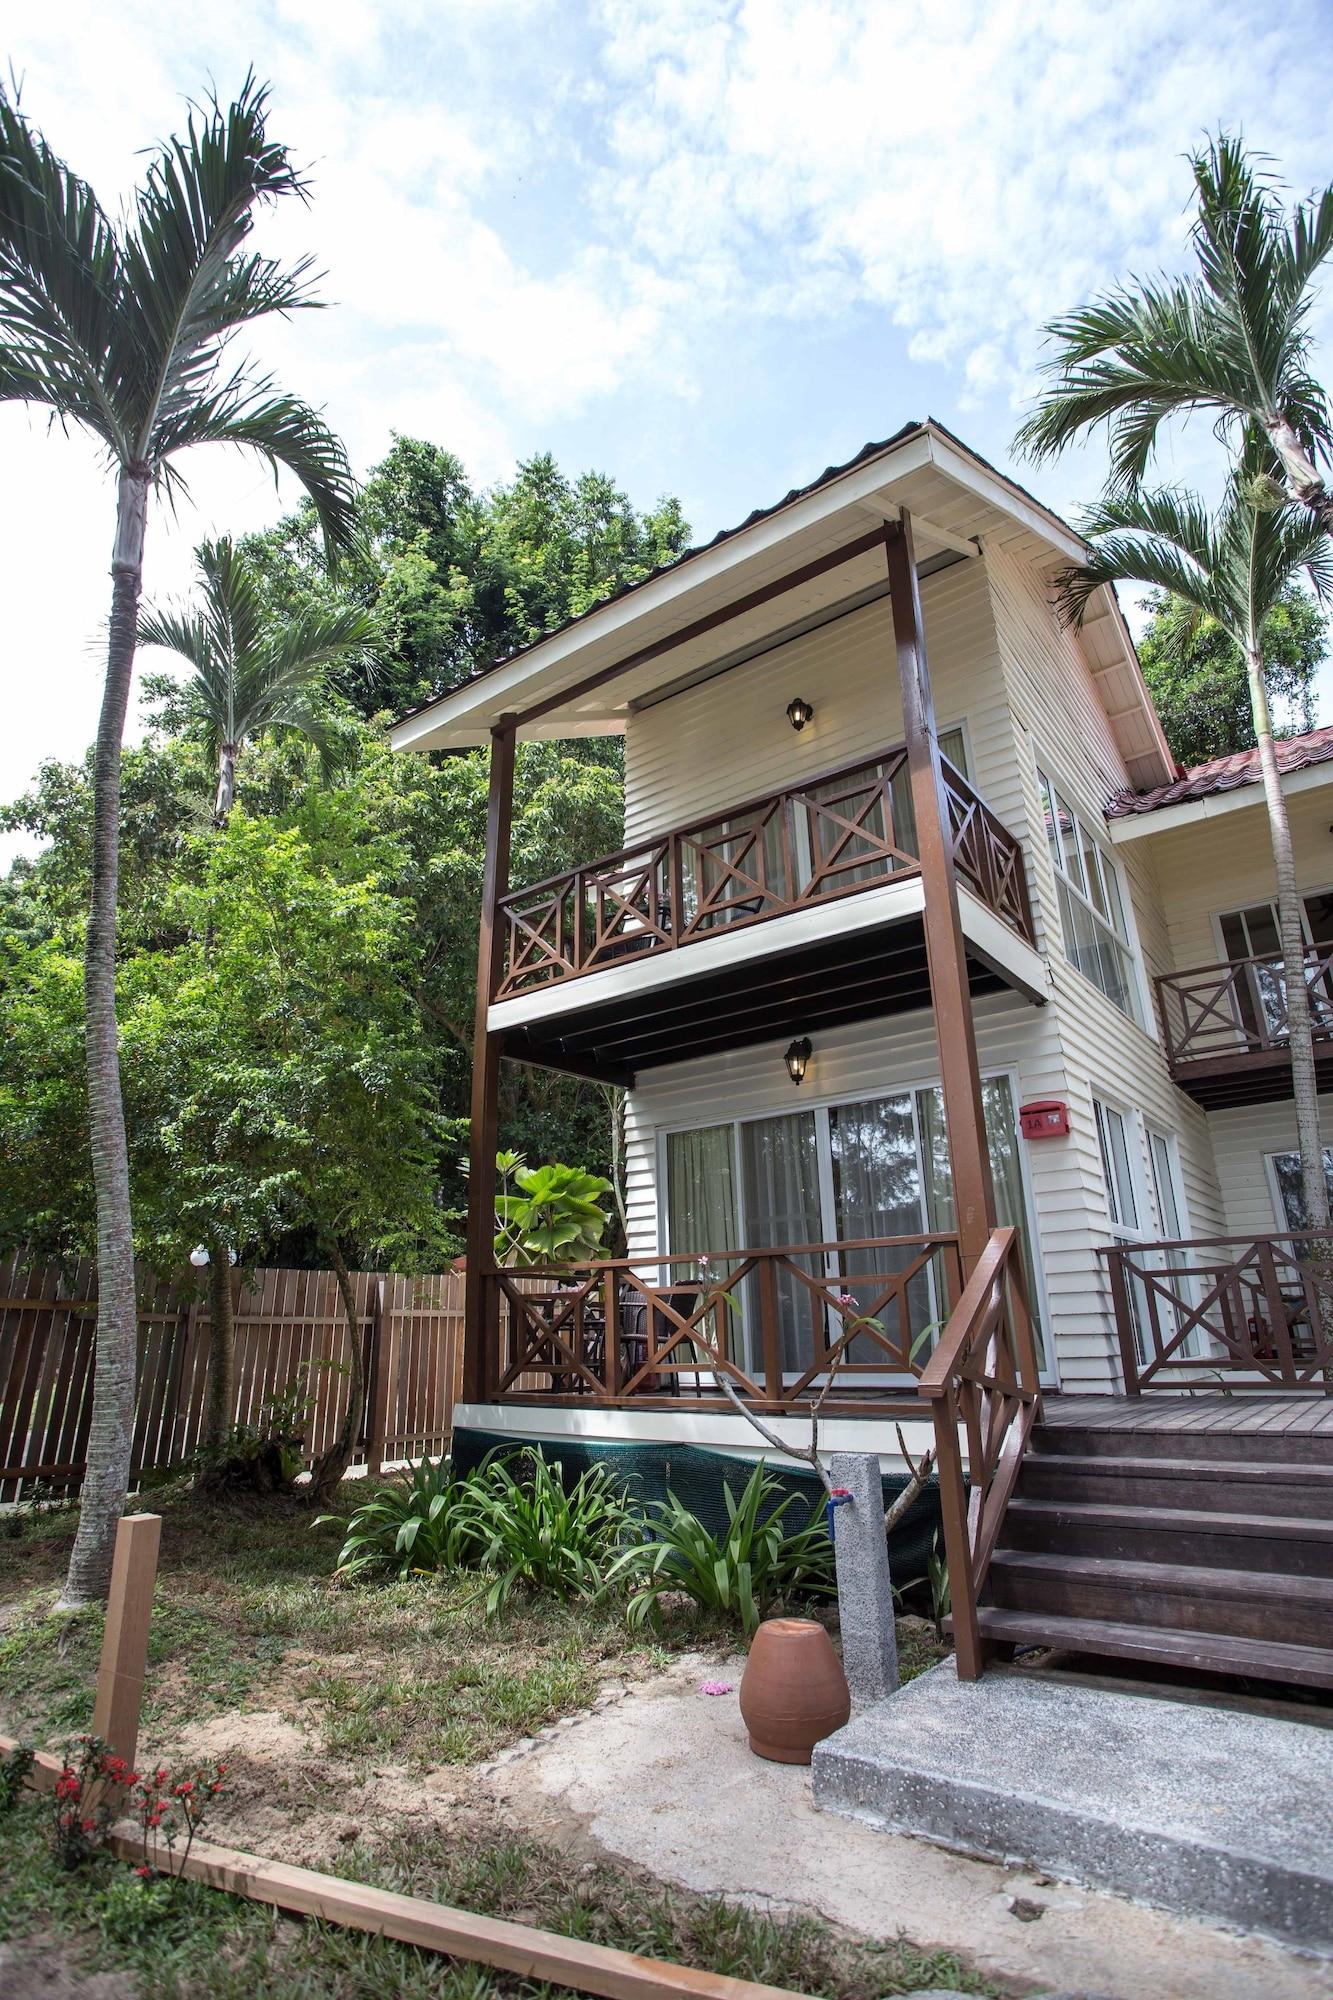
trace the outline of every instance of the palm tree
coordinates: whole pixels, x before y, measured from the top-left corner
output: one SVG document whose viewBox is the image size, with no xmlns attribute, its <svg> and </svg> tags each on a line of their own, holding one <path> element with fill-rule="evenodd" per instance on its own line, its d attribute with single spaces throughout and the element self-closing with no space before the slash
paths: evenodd
<svg viewBox="0 0 1333 2000">
<path fill-rule="evenodd" d="M 183 657 L 195 669 L 181 692 L 186 722 L 206 744 L 217 765 L 214 825 L 225 825 L 234 800 L 236 759 L 244 744 L 269 729 L 294 729 L 326 753 L 333 744 L 323 704 L 331 669 L 370 641 L 376 628 L 372 615 L 361 608 L 306 606 L 287 619 L 275 621 L 265 605 L 257 575 L 241 550 L 226 537 L 202 544 L 196 554 L 201 587 L 195 606 L 144 612 L 139 621 L 139 643 L 163 647 Z"/>
<path fill-rule="evenodd" d="M 115 1011 L 115 942 L 121 741 L 134 657 L 149 493 L 185 490 L 177 459 L 196 444 L 244 446 L 294 473 L 314 502 L 330 554 L 352 538 L 353 490 L 344 450 L 314 410 L 231 353 L 237 331 L 260 317 L 312 305 L 309 259 L 287 266 L 245 248 L 256 209 L 307 190 L 284 148 L 266 137 L 267 91 L 250 75 L 229 108 L 212 98 L 189 114 L 185 132 L 156 150 L 123 223 L 113 225 L 90 187 L 64 164 L 11 98 L 0 92 L 0 399 L 42 406 L 64 427 L 76 425 L 96 438 L 118 479 L 107 668 L 95 749 L 94 833 L 85 981 L 89 1112 L 97 1217 L 99 1292 L 95 1389 L 79 1526 L 65 1588 L 64 1603 L 78 1605 L 104 1593 L 128 1483 L 136 1369 L 136 1317 L 130 1204 Z"/>
<path fill-rule="evenodd" d="M 206 744 L 218 772 L 213 818 L 216 829 L 226 825 L 234 801 L 236 758 L 245 744 L 267 730 L 290 729 L 304 735 L 327 755 L 333 742 L 323 704 L 331 668 L 371 640 L 376 622 L 361 608 L 305 606 L 290 618 L 275 620 L 265 605 L 256 571 L 228 536 L 202 544 L 196 552 L 201 587 L 194 606 L 145 612 L 139 619 L 138 642 L 171 650 L 189 662 L 194 670 L 179 693 L 186 723 Z M 232 1252 L 220 1233 L 209 1239 L 210 1346 L 203 1441 L 206 1447 L 219 1448 L 232 1421 L 234 1336 Z"/>
<path fill-rule="evenodd" d="M 1062 612 L 1071 622 L 1080 623 L 1093 593 L 1103 585 L 1134 581 L 1171 593 L 1223 627 L 1244 653 L 1274 860 L 1296 1119 L 1308 1226 L 1324 1232 L 1330 1229 L 1330 1210 L 1319 1129 L 1317 1086 L 1300 904 L 1287 813 L 1275 751 L 1262 646 L 1264 624 L 1285 589 L 1304 571 L 1321 600 L 1333 593 L 1333 547 L 1312 511 L 1295 503 L 1255 508 L 1250 498 L 1269 461 L 1254 438 L 1232 477 L 1224 503 L 1214 518 L 1194 496 L 1175 492 L 1134 492 L 1106 497 L 1082 522 L 1093 548 L 1086 562 L 1063 570 L 1057 581 Z"/>
<path fill-rule="evenodd" d="M 1105 425 L 1109 440 L 1114 490 L 1130 492 L 1142 481 L 1165 419 L 1207 411 L 1239 450 L 1248 431 L 1256 427 L 1267 437 L 1277 464 L 1261 476 L 1271 493 L 1305 507 L 1326 533 L 1333 536 L 1333 497 L 1321 468 L 1333 461 L 1333 435 L 1327 398 L 1308 368 L 1314 278 L 1333 249 L 1333 186 L 1287 213 L 1280 189 L 1238 140 L 1223 133 L 1191 157 L 1197 210 L 1190 234 L 1198 268 L 1190 277 L 1127 283 L 1046 327 L 1057 348 L 1046 367 L 1050 382 L 1018 434 L 1017 445 L 1036 460 L 1052 457 L 1080 435 Z"/>
</svg>

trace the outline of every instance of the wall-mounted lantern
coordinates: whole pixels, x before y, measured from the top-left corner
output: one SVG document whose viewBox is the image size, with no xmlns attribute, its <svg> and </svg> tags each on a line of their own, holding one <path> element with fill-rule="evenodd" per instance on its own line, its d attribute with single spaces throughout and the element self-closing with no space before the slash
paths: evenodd
<svg viewBox="0 0 1333 2000">
<path fill-rule="evenodd" d="M 793 1084 L 798 1085 L 802 1082 L 812 1053 L 812 1045 L 808 1036 L 792 1041 L 784 1053 L 784 1063 Z"/>
<path fill-rule="evenodd" d="M 786 709 L 786 713 L 793 729 L 799 732 L 812 720 L 814 712 L 813 705 L 803 698 L 797 697 L 790 701 Z"/>
</svg>

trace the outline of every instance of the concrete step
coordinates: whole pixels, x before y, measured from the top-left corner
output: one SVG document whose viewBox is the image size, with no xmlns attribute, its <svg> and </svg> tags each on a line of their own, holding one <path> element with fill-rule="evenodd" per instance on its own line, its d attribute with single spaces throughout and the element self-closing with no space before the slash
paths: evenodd
<svg viewBox="0 0 1333 2000">
<path fill-rule="evenodd" d="M 817 1806 L 993 1859 L 1011 1860 L 1195 1917 L 1229 1923 L 1313 1950 L 1333 1952 L 1333 1731 L 1298 1721 L 994 1670 L 975 1683 L 961 1683 L 947 1661 L 858 1715 L 813 1752 L 813 1790 Z"/>
<path fill-rule="evenodd" d="M 1333 1577 L 1333 1520 L 1226 1513 L 1219 1510 L 1155 1506 L 1135 1492 L 1135 1504 L 1114 1504 L 1015 1497 L 1007 1509 L 1001 1535 L 1003 1548 L 1123 1559 L 1137 1562 L 1188 1563 L 1223 1569 L 1253 1569 L 1303 1576 Z"/>
<path fill-rule="evenodd" d="M 1333 1579 L 1179 1564 L 1000 1548 L 992 1559 L 987 1582 L 991 1601 L 1002 1608 L 1258 1638 L 1272 1636 L 1297 1645 L 1321 1645 L 1333 1630 Z"/>
<path fill-rule="evenodd" d="M 1131 1493 L 1134 1504 L 1288 1516 L 1300 1515 L 1333 1521 L 1333 1467 L 1311 1462 L 1279 1463 L 1261 1460 L 1174 1458 L 1138 1455 L 1078 1454 L 1042 1450 L 1025 1456 L 1017 1491 L 1027 1499 L 1127 1503 Z"/>
<path fill-rule="evenodd" d="M 1249 1639 L 1124 1623 L 1023 1612 L 982 1605 L 977 1615 L 982 1634 L 998 1643 L 1047 1647 L 1095 1656 L 1104 1655 L 1176 1667 L 1191 1673 L 1213 1673 L 1333 1690 L 1333 1651 L 1326 1647 L 1292 1645 L 1275 1640 Z"/>
</svg>

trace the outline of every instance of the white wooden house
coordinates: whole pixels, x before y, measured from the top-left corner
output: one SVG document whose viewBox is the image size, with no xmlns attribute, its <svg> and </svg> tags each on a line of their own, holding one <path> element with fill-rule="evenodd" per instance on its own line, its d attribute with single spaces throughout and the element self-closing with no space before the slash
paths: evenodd
<svg viewBox="0 0 1333 2000">
<path fill-rule="evenodd" d="M 1171 1407 L 1229 1374 L 1241 1391 L 1290 1396 L 1318 1456 L 1328 1344 L 1312 1311 L 1308 1253 L 1286 1239 L 1301 1222 L 1265 810 L 1251 757 L 1181 776 L 1174 766 L 1117 605 L 1105 592 L 1078 633 L 1057 618 L 1052 579 L 1082 548 L 1063 522 L 935 423 L 913 424 L 396 724 L 394 746 L 420 752 L 492 744 L 492 806 L 479 981 L 463 1434 L 752 1453 L 757 1442 L 718 1385 L 720 1373 L 769 1420 L 807 1436 L 809 1402 L 825 1387 L 824 1438 L 895 1462 L 894 1422 L 919 1442 L 935 1422 L 955 1600 L 970 1600 L 958 1650 L 1070 1613 L 1068 1563 L 1042 1599 L 1043 1541 L 1008 1550 L 1026 1501 L 1025 1454 L 1049 1455 L 1055 1419 L 1082 1445 L 1086 1426 Z M 495 1268 L 489 1240 L 500 1060 L 538 1062 L 627 1087 L 628 1260 L 520 1282 Z M 627 845 L 544 885 L 509 884 L 507 816 L 516 736 L 624 735 Z M 1333 1037 L 1333 731 L 1284 748 L 1320 1029 Z M 1106 1578 L 1070 1614 L 1134 1625 Z M 948 1461 L 951 1430 L 970 1469 L 971 1521 Z M 1253 1607 L 1212 1646 L 1252 1644 Z"/>
</svg>

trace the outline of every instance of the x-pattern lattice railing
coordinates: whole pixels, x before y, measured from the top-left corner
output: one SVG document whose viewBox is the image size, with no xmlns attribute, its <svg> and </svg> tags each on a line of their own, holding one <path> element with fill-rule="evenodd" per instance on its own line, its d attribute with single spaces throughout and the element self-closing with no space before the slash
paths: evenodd
<svg viewBox="0 0 1333 2000">
<path fill-rule="evenodd" d="M 1290 1037 L 1283 959 L 1268 955 L 1158 976 L 1156 984 L 1168 1060 L 1173 1065 L 1287 1051 Z M 1333 1040 L 1333 946 L 1323 945 L 1306 949 L 1305 976 L 1315 1037 L 1322 1040 Z"/>
<path fill-rule="evenodd" d="M 654 952 L 682 948 L 727 928 L 761 921 L 920 872 L 912 842 L 906 749 L 902 745 L 765 796 L 506 896 L 498 906 L 506 950 L 496 999 Z M 1031 943 L 1033 930 L 1021 847 L 956 768 L 943 761 L 956 863 L 961 878 L 1006 922 Z"/>
<path fill-rule="evenodd" d="M 1325 1237 L 1310 1233 L 1180 1240 L 1109 1246 L 1100 1251 L 1108 1265 L 1126 1392 L 1134 1395 L 1151 1386 L 1179 1389 L 1188 1377 L 1243 1377 L 1246 1389 L 1321 1388 L 1332 1394 L 1333 1362 L 1333 1248 Z"/>
<path fill-rule="evenodd" d="M 957 1236 L 939 1232 L 767 1249 L 604 1261 L 570 1270 L 494 1270 L 489 1274 L 493 1393 L 497 1398 L 586 1399 L 614 1405 L 685 1395 L 724 1406 L 716 1376 L 724 1375 L 760 1409 L 804 1411 L 835 1369 L 837 1394 L 824 1405 L 831 1410 L 867 1395 L 913 1394 L 935 1325 L 962 1289 Z"/>
<path fill-rule="evenodd" d="M 974 1679 L 980 1672 L 983 1653 L 976 1610 L 1031 1433 L 1042 1412 L 1038 1362 L 1017 1230 L 1007 1227 L 993 1231 L 921 1376 L 920 1394 L 933 1410 L 941 1504 L 959 1678 Z"/>
</svg>

